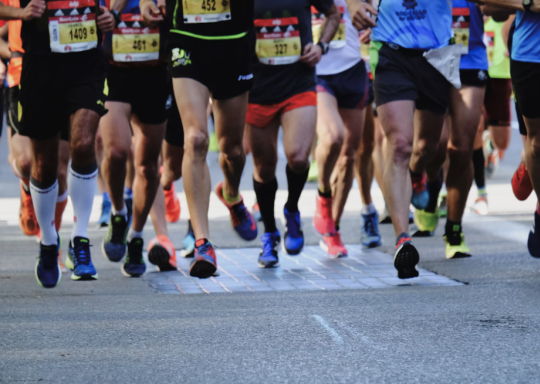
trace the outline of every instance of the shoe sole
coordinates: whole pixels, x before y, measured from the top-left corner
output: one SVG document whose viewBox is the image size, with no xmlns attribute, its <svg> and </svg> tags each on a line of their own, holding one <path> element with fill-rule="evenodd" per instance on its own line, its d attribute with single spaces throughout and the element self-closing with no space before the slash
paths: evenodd
<svg viewBox="0 0 540 384">
<path fill-rule="evenodd" d="M 370 249 L 382 246 L 382 242 L 380 241 L 374 241 L 370 243 L 366 243 L 362 242 L 360 243 L 366 248 Z"/>
<path fill-rule="evenodd" d="M 127 277 L 132 278 L 137 278 L 143 275 L 145 272 L 139 274 L 135 273 L 136 274 L 131 274 L 125 271 L 124 266 L 125 265 L 122 265 L 121 270 L 122 274 Z"/>
<path fill-rule="evenodd" d="M 261 262 L 258 262 L 258 267 L 262 269 L 266 269 L 275 268 L 279 266 L 279 261 L 278 261 L 274 263 L 269 263 L 265 264 Z"/>
<path fill-rule="evenodd" d="M 336 255 L 333 255 L 328 252 L 328 248 L 322 239 L 319 244 L 321 248 L 322 249 L 326 252 L 330 258 L 335 259 L 339 258 L 348 257 L 348 253 L 344 253 L 340 252 Z"/>
<path fill-rule="evenodd" d="M 98 275 L 97 273 L 94 275 L 86 274 L 79 276 L 74 275 L 76 274 L 72 274 L 71 279 L 71 280 L 76 281 L 91 281 L 98 280 Z"/>
<path fill-rule="evenodd" d="M 454 259 L 465 258 L 472 257 L 472 255 L 468 253 L 461 252 L 457 252 L 453 255 L 447 255 L 446 258 L 449 259 Z"/>
<path fill-rule="evenodd" d="M 193 258 L 194 256 L 194 249 L 188 253 L 187 251 L 183 250 L 180 251 L 180 256 L 184 258 Z"/>
<path fill-rule="evenodd" d="M 252 213 L 248 209 L 247 211 L 251 216 L 256 227 L 254 236 L 246 237 L 242 236 L 233 226 L 233 229 L 235 232 L 242 240 L 247 241 L 252 241 L 256 239 L 258 235 L 258 231 L 257 222 L 254 218 Z M 232 214 L 231 208 L 224 199 L 222 194 L 218 193 L 218 187 L 223 183 L 219 183 L 214 190 L 215 195 L 217 196 L 219 200 L 223 203 L 228 210 L 230 215 Z M 231 226 L 232 224 L 232 218 L 231 220 Z M 243 198 L 241 200 L 243 203 Z"/>
<path fill-rule="evenodd" d="M 299 255 L 302 251 L 305 244 L 303 244 L 301 248 L 299 250 L 291 251 L 287 249 L 285 245 L 285 241 L 283 241 L 281 245 L 282 247 L 283 252 L 284 252 L 291 256 L 295 256 Z M 284 238 L 285 239 L 287 235 L 287 233 L 286 232 Z"/>
<path fill-rule="evenodd" d="M 394 265 L 398 273 L 398 278 L 403 279 L 418 277 L 419 275 L 418 271 L 416 270 L 416 266 L 419 262 L 420 257 L 418 252 L 414 246 L 408 243 L 405 243 L 399 247 L 394 258 Z"/>
<path fill-rule="evenodd" d="M 35 273 L 35 276 L 36 280 L 41 287 L 48 289 L 54 288 L 59 284 L 61 280 L 62 274 L 60 267 L 57 264 L 57 266 L 59 270 L 59 276 L 57 281 L 54 285 L 48 286 L 43 285 L 39 279 L 38 276 L 37 271 L 37 267 L 39 263 L 39 259 L 34 269 Z"/>
<path fill-rule="evenodd" d="M 113 260 L 108 257 L 106 252 L 105 249 L 105 242 L 103 239 L 101 246 L 102 253 L 106 260 L 110 261 L 111 262 L 119 263 L 120 262 L 124 259 L 127 254 L 127 247 L 126 245 L 126 250 L 124 254 L 121 259 L 117 260 Z"/>
<path fill-rule="evenodd" d="M 177 270 L 171 265 L 169 261 L 170 260 L 170 256 L 168 252 L 165 248 L 160 245 L 156 244 L 150 250 L 148 254 L 148 260 L 159 268 L 160 272 L 171 271 Z"/>
<path fill-rule="evenodd" d="M 191 265 L 190 270 L 190 276 L 199 278 L 203 279 L 208 278 L 214 276 L 217 269 L 216 265 L 205 260 L 201 259 L 196 261 Z"/>
</svg>

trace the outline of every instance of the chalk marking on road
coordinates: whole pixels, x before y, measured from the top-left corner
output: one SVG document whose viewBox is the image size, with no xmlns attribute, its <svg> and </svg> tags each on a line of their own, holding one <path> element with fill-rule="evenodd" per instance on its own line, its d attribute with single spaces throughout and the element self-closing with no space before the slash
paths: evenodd
<svg viewBox="0 0 540 384">
<path fill-rule="evenodd" d="M 343 339 L 338 333 L 338 332 L 328 325 L 324 318 L 318 315 L 312 315 L 313 318 L 327 331 L 337 344 L 344 344 L 344 340 Z"/>
<path fill-rule="evenodd" d="M 359 339 L 363 343 L 371 348 L 378 350 L 387 350 L 387 348 L 375 342 L 370 338 L 357 330 L 351 326 L 349 326 L 346 324 L 342 322 L 337 322 L 338 325 L 343 328 L 350 332 L 353 336 Z"/>
</svg>

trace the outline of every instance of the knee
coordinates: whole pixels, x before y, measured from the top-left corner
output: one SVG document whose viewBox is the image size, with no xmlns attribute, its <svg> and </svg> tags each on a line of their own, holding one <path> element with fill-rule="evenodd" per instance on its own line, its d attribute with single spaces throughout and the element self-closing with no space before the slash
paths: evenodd
<svg viewBox="0 0 540 384">
<path fill-rule="evenodd" d="M 291 170 L 295 173 L 302 173 L 306 171 L 309 167 L 310 163 L 309 164 L 309 160 L 307 157 L 305 158 L 301 156 L 293 155 L 288 160 L 288 164 Z"/>
<path fill-rule="evenodd" d="M 335 128 L 331 129 L 323 135 L 319 135 L 320 144 L 328 148 L 329 152 L 335 153 L 340 151 L 344 141 L 344 136 L 342 132 L 341 133 L 339 129 Z"/>
<path fill-rule="evenodd" d="M 205 157 L 208 150 L 209 142 L 209 137 L 207 133 L 201 130 L 197 129 L 189 129 L 187 134 L 185 138 L 185 143 L 184 147 L 187 153 L 188 152 L 194 153 L 200 155 Z"/>
<path fill-rule="evenodd" d="M 529 149 L 531 156 L 535 159 L 540 159 L 540 137 L 537 137 L 533 136 L 528 138 L 527 142 L 529 147 Z"/>
<path fill-rule="evenodd" d="M 421 158 L 425 158 L 430 159 L 434 157 L 437 151 L 438 147 L 438 141 L 436 144 L 428 142 L 428 141 L 420 139 L 415 143 L 413 151 L 415 155 Z"/>
<path fill-rule="evenodd" d="M 365 161 L 371 159 L 374 149 L 374 143 L 375 142 L 371 141 L 370 142 L 363 140 L 360 146 L 360 151 L 359 155 L 363 161 Z"/>
<path fill-rule="evenodd" d="M 225 137 L 220 140 L 220 155 L 224 157 L 228 162 L 236 162 L 240 161 L 245 158 L 245 153 L 243 147 L 242 142 L 236 143 L 228 143 Z"/>
<path fill-rule="evenodd" d="M 158 175 L 158 166 L 157 162 L 144 162 L 146 163 L 139 164 L 136 168 L 136 175 L 141 178 L 149 181 L 157 179 Z"/>
<path fill-rule="evenodd" d="M 412 145 L 407 139 L 403 138 L 393 138 L 395 139 L 389 140 L 388 144 L 390 151 L 390 158 L 393 163 L 400 164 L 404 164 L 408 166 L 412 152 Z"/>
<path fill-rule="evenodd" d="M 107 158 L 109 163 L 114 165 L 119 164 L 124 167 L 126 163 L 128 158 L 129 153 L 129 150 L 124 148 L 112 148 L 108 153 L 106 157 Z"/>
<path fill-rule="evenodd" d="M 16 165 L 19 172 L 21 176 L 25 177 L 29 177 L 31 173 L 32 167 L 32 161 L 31 157 L 25 154 L 20 156 L 16 159 Z"/>
<path fill-rule="evenodd" d="M 254 156 L 254 177 L 264 183 L 274 180 L 276 168 L 277 162 L 277 157 L 261 159 Z"/>
</svg>

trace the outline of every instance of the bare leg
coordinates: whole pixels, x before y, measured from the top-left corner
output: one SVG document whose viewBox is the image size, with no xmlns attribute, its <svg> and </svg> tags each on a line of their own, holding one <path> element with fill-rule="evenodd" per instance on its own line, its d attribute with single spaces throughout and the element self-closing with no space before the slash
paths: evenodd
<svg viewBox="0 0 540 384">
<path fill-rule="evenodd" d="M 372 203 L 371 188 L 374 176 L 374 160 L 375 136 L 374 138 L 375 125 L 372 107 L 369 105 L 366 109 L 364 129 L 358 153 L 356 157 L 356 161 L 354 169 L 356 178 L 359 188 L 363 205 L 368 205 Z"/>
<path fill-rule="evenodd" d="M 165 199 L 163 191 L 163 187 L 159 183 L 158 187 L 152 208 L 150 211 L 150 214 L 155 231 L 157 236 L 164 236 L 169 237 L 168 232 L 167 223 L 165 217 Z"/>
</svg>

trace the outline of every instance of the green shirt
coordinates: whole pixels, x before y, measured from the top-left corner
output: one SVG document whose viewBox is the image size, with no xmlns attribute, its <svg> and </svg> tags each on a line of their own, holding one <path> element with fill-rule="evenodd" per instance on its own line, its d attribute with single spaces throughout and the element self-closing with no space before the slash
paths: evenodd
<svg viewBox="0 0 540 384">
<path fill-rule="evenodd" d="M 491 78 L 506 79 L 510 79 L 510 59 L 504 54 L 507 50 L 502 34 L 502 28 L 505 22 L 496 22 L 491 18 L 484 26 L 489 65 L 489 75 Z"/>
</svg>

